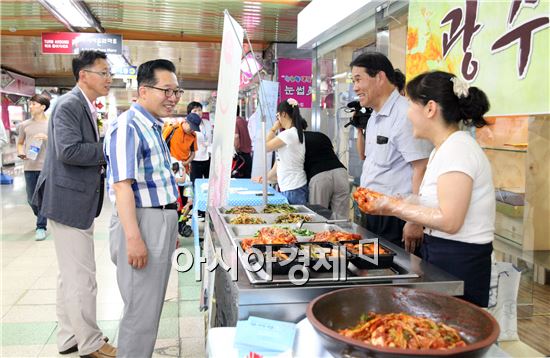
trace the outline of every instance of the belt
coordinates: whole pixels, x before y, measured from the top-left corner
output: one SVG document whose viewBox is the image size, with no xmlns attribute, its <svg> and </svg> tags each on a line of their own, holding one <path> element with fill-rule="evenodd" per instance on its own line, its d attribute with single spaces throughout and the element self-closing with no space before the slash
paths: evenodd
<svg viewBox="0 0 550 358">
<path fill-rule="evenodd" d="M 160 209 L 173 210 L 177 210 L 178 206 L 177 207 L 177 203 L 172 203 L 168 204 L 159 206 L 151 207 L 149 208 L 156 209 Z"/>
</svg>

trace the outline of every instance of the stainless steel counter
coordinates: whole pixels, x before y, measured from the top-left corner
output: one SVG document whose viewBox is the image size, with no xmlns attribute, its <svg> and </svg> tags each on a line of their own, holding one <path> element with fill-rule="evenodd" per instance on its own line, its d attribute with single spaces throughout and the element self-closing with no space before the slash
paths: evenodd
<svg viewBox="0 0 550 358">
<path fill-rule="evenodd" d="M 296 322 L 305 317 L 305 311 L 308 304 L 311 300 L 320 295 L 333 290 L 360 285 L 395 285 L 411 287 L 453 295 L 463 295 L 463 281 L 427 263 L 385 240 L 379 241 L 384 245 L 392 249 L 398 254 L 393 261 L 417 278 L 386 278 L 367 283 L 355 283 L 348 281 L 338 281 L 327 283 L 321 283 L 309 282 L 302 286 L 274 283 L 258 285 L 251 284 L 237 256 L 237 251 L 232 243 L 229 231 L 217 209 L 209 209 L 208 227 L 205 234 L 205 252 L 213 252 L 217 249 L 221 249 L 223 260 L 232 268 L 227 272 L 218 266 L 210 277 L 210 289 L 214 292 L 207 292 L 205 296 L 210 298 L 205 303 L 210 311 L 210 326 L 235 326 L 237 321 L 245 319 L 252 315 L 273 319 Z M 344 230 L 360 234 L 365 238 L 372 238 L 376 236 L 356 224 L 351 223 L 344 225 L 340 225 Z M 233 268 L 237 268 L 237 272 L 231 272 Z"/>
</svg>

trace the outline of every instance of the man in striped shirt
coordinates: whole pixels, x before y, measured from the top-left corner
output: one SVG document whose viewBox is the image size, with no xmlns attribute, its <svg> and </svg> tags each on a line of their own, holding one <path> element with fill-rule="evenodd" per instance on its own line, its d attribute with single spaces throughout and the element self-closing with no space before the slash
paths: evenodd
<svg viewBox="0 0 550 358">
<path fill-rule="evenodd" d="M 160 118 L 170 116 L 184 91 L 178 87 L 175 67 L 171 61 L 159 59 L 143 63 L 138 69 L 138 101 L 132 104 L 129 110 L 120 115 L 110 126 L 104 142 L 109 194 L 116 207 L 111 220 L 110 233 L 111 258 L 117 267 L 117 281 L 125 306 L 119 329 L 117 357 L 151 357 L 155 343 L 171 265 L 171 256 L 176 246 L 177 230 L 177 188 L 171 169 L 170 153 L 161 135 L 162 125 Z"/>
</svg>

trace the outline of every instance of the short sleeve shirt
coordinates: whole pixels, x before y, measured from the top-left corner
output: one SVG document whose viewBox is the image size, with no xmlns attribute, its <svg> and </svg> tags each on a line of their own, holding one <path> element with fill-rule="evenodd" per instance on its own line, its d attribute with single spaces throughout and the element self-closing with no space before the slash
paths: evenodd
<svg viewBox="0 0 550 358">
<path fill-rule="evenodd" d="M 436 237 L 474 244 L 484 244 L 494 241 L 496 203 L 490 163 L 483 151 L 471 135 L 463 131 L 457 131 L 447 138 L 437 150 L 432 152 L 420 189 L 420 200 L 423 205 L 433 207 L 439 207 L 437 182 L 440 176 L 450 172 L 462 172 L 471 178 L 473 182 L 472 192 L 468 210 L 465 217 L 464 223 L 458 232 L 454 234 L 450 234 L 426 228 L 425 232 Z"/>
<path fill-rule="evenodd" d="M 297 129 L 294 127 L 285 130 L 278 134 L 277 138 L 281 139 L 286 145 L 278 149 L 277 150 L 277 180 L 281 191 L 287 191 L 297 189 L 307 184 L 307 177 L 304 169 L 305 151 L 305 140 L 301 144 L 299 140 Z"/>
<path fill-rule="evenodd" d="M 178 192 L 171 168 L 170 154 L 167 146 L 162 137 L 161 131 L 163 123 L 138 104 L 134 102 L 128 111 L 123 113 L 110 125 L 104 141 L 104 151 L 107 164 L 107 181 L 110 199 L 114 204 L 116 200 L 113 184 L 124 180 L 131 179 L 136 207 L 152 207 L 170 204 L 177 201 Z"/>
<path fill-rule="evenodd" d="M 48 131 L 48 121 L 30 119 L 22 122 L 19 127 L 18 131 L 19 139 L 23 141 L 25 154 L 29 151 L 31 144 L 40 144 L 40 152 L 35 160 L 28 159 L 24 161 L 24 171 L 41 171 L 44 164 L 47 145 L 47 141 L 38 141 L 33 138 L 39 134 L 43 134 L 47 135 Z"/>
<path fill-rule="evenodd" d="M 412 193 L 412 167 L 411 162 L 428 158 L 433 147 L 428 141 L 414 138 L 412 124 L 407 118 L 408 104 L 406 99 L 394 90 L 379 112 L 373 111 L 366 128 L 365 147 L 365 157 L 361 178 L 361 186 L 390 195 L 408 195 Z"/>
</svg>

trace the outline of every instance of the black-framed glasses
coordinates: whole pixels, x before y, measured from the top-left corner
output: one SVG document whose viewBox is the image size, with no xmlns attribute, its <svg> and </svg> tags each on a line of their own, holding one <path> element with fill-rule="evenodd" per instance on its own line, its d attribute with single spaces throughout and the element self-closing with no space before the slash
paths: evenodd
<svg viewBox="0 0 550 358">
<path fill-rule="evenodd" d="M 104 78 L 110 78 L 114 77 L 114 74 L 110 72 L 106 71 L 95 71 L 84 69 L 83 71 L 87 72 L 94 73 Z"/>
<path fill-rule="evenodd" d="M 152 86 L 143 86 L 146 87 L 154 89 L 161 91 L 163 91 L 166 97 L 170 97 L 173 95 L 174 95 L 178 98 L 182 96 L 184 92 L 184 90 L 179 88 L 175 89 L 167 88 L 168 89 Z"/>
</svg>

